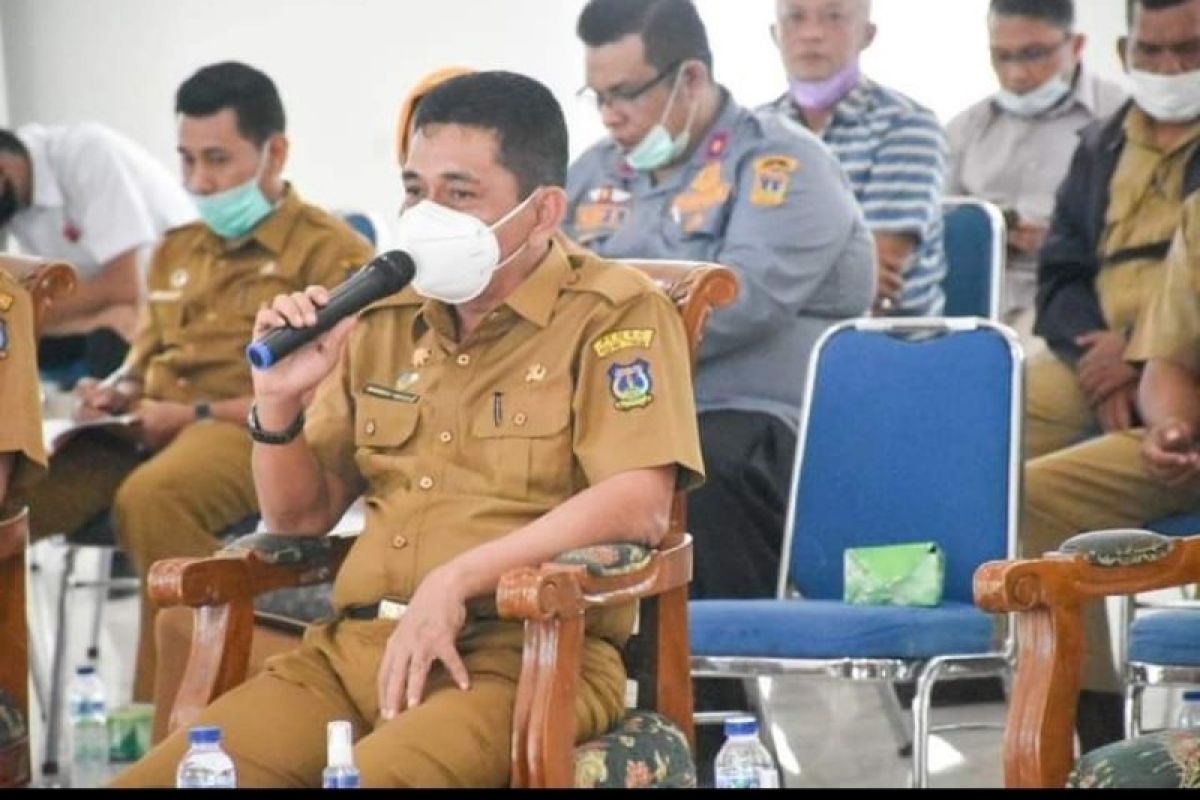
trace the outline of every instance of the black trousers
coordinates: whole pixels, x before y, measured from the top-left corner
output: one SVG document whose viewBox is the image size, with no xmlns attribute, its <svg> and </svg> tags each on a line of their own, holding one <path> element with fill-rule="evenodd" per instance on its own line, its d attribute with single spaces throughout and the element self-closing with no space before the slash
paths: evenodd
<svg viewBox="0 0 1200 800">
<path fill-rule="evenodd" d="M 707 478 L 705 484 L 688 495 L 688 529 L 694 538 L 694 574 L 690 594 L 695 599 L 769 597 L 775 595 L 797 438 L 788 426 L 771 415 L 737 411 L 704 412 L 699 418 L 701 444 Z"/>
<path fill-rule="evenodd" d="M 791 428 L 770 415 L 747 412 L 723 411 L 702 413 L 698 420 L 707 479 L 704 485 L 688 495 L 688 529 L 694 537 L 694 572 L 690 595 L 694 598 L 716 599 L 770 597 L 775 595 L 797 441 Z M 736 711 L 750 708 L 740 679 L 700 679 L 694 682 L 695 708 L 699 711 Z M 697 727 L 696 765 L 701 786 L 712 786 L 712 761 L 724 740 L 722 727 L 716 725 Z"/>
</svg>

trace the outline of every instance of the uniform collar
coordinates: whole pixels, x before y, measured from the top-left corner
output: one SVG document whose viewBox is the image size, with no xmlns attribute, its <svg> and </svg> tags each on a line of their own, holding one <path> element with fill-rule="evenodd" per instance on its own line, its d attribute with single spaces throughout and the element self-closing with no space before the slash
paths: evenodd
<svg viewBox="0 0 1200 800">
<path fill-rule="evenodd" d="M 302 200 L 290 183 L 285 183 L 284 191 L 282 196 L 272 212 L 246 236 L 232 240 L 223 239 L 206 227 L 206 244 L 211 251 L 219 253 L 237 250 L 254 241 L 274 255 L 279 256 L 285 251 L 289 237 L 299 220 L 304 204 Z"/>
<path fill-rule="evenodd" d="M 501 327 L 507 328 L 514 314 L 542 328 L 549 324 L 564 283 L 570 282 L 571 268 L 569 258 L 561 243 L 555 239 L 546 256 L 531 273 L 472 334 L 472 341 L 489 340 L 497 336 Z M 450 307 L 440 301 L 424 299 L 413 323 L 413 341 L 419 340 L 425 330 L 433 329 L 448 340 L 455 339 L 455 316 Z M 420 296 L 407 290 L 402 294 L 377 305 L 409 305 Z"/>
<path fill-rule="evenodd" d="M 28 124 L 20 128 L 16 134 L 28 151 L 29 155 L 32 180 L 31 205 L 50 208 L 63 206 L 64 199 L 49 160 L 48 147 L 49 132 L 43 126 L 36 124 Z"/>
<path fill-rule="evenodd" d="M 1147 114 L 1135 103 L 1131 107 L 1123 123 L 1123 128 L 1127 140 L 1154 151 L 1159 151 L 1151 131 L 1151 121 Z M 1182 137 L 1167 151 L 1160 154 L 1165 157 L 1191 146 L 1200 138 L 1200 120 L 1191 124 L 1186 134 Z"/>
</svg>

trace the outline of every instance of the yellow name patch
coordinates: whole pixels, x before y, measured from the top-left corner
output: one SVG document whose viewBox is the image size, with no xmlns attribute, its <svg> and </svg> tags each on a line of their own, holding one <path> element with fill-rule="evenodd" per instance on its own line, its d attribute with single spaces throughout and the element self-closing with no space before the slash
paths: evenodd
<svg viewBox="0 0 1200 800">
<path fill-rule="evenodd" d="M 649 349 L 656 333 L 653 329 L 624 329 L 610 332 L 599 337 L 592 344 L 593 349 L 597 356 L 603 358 L 627 349 L 638 348 Z"/>
</svg>

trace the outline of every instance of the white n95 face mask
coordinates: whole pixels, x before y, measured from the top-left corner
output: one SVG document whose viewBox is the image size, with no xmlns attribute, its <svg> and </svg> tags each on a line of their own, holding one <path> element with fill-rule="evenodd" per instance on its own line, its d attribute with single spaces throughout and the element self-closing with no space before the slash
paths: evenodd
<svg viewBox="0 0 1200 800">
<path fill-rule="evenodd" d="M 1022 95 L 1018 95 L 1002 88 L 995 95 L 995 101 L 1005 110 L 1018 116 L 1027 117 L 1034 117 L 1057 106 L 1072 90 L 1071 83 L 1060 75 L 1056 75 L 1040 86 Z"/>
<path fill-rule="evenodd" d="M 509 263 L 523 251 L 527 242 L 502 261 L 496 231 L 523 209 L 534 196 L 536 191 L 492 226 L 473 216 L 425 199 L 402 213 L 395 230 L 397 247 L 413 257 L 417 269 L 411 286 L 421 295 L 452 305 L 467 303 L 482 294 L 490 283 L 494 273 Z"/>
<path fill-rule="evenodd" d="M 1131 69 L 1132 94 L 1137 105 L 1151 117 L 1157 121 L 1168 123 L 1178 123 L 1189 122 L 1200 118 L 1200 70 L 1174 75 L 1164 75 Z"/>
</svg>

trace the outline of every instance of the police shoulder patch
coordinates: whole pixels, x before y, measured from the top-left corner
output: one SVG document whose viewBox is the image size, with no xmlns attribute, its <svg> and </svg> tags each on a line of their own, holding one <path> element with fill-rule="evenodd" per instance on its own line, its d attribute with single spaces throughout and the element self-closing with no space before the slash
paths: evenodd
<svg viewBox="0 0 1200 800">
<path fill-rule="evenodd" d="M 655 335 L 655 329 L 622 329 L 608 332 L 598 337 L 592 344 L 592 348 L 598 357 L 604 358 L 627 349 L 638 348 L 649 349 Z"/>
<path fill-rule="evenodd" d="M 0 312 L 6 312 L 10 310 L 14 302 L 14 296 L 6 292 L 0 291 Z"/>
<path fill-rule="evenodd" d="M 799 167 L 798 159 L 782 155 L 769 155 L 754 160 L 754 180 L 750 201 L 753 205 L 761 207 L 776 207 L 784 204 L 794 174 Z"/>
<path fill-rule="evenodd" d="M 608 371 L 610 391 L 615 401 L 615 407 L 622 412 L 647 407 L 653 400 L 653 382 L 649 363 L 643 359 L 639 359 L 629 364 L 612 364 Z"/>
</svg>

